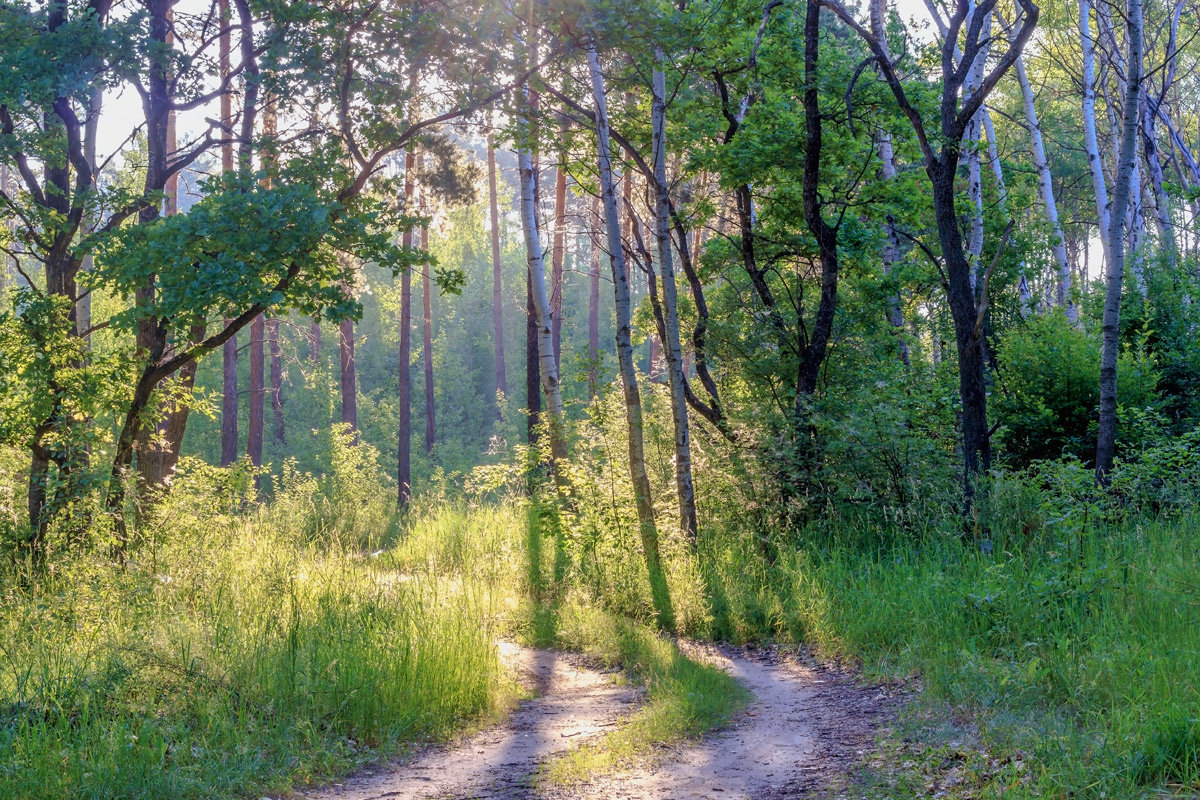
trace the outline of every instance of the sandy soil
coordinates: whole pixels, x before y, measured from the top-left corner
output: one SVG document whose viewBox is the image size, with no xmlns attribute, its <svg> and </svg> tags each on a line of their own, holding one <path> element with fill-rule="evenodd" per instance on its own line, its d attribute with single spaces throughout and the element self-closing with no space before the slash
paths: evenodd
<svg viewBox="0 0 1200 800">
<path fill-rule="evenodd" d="M 570 788 L 535 788 L 533 780 L 539 765 L 550 756 L 602 732 L 639 705 L 638 691 L 612 684 L 607 675 L 588 668 L 569 654 L 504 646 L 501 652 L 517 665 L 538 696 L 523 703 L 505 722 L 447 748 L 429 751 L 404 764 L 379 769 L 306 795 L 314 800 L 431 800 L 435 798 L 505 800 L 534 797 L 549 800 L 683 800 L 721 798 L 802 798 L 824 790 L 856 764 L 871 745 L 876 728 L 889 717 L 897 702 L 887 690 L 860 686 L 846 676 L 771 651 L 686 645 L 690 653 L 719 664 L 751 691 L 756 698 L 729 728 L 664 752 L 633 772 L 601 777 Z"/>
</svg>

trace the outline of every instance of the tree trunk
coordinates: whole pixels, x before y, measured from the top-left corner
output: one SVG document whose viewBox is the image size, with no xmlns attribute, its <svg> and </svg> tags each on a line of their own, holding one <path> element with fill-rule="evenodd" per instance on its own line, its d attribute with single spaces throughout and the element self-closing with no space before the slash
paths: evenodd
<svg viewBox="0 0 1200 800">
<path fill-rule="evenodd" d="M 238 430 L 239 424 L 238 366 L 239 356 L 237 336 L 235 334 L 222 347 L 221 466 L 228 466 L 237 460 L 239 439 Z M 229 0 L 219 0 L 218 5 L 221 26 L 219 36 L 219 68 L 222 81 L 227 80 L 231 70 L 231 17 Z M 221 119 L 227 136 L 232 133 L 233 118 L 231 89 L 221 93 L 220 102 Z M 226 142 L 221 145 L 222 170 L 228 174 L 234 169 L 234 154 L 232 142 Z M 224 324 L 228 326 L 230 319 L 225 317 Z"/>
<path fill-rule="evenodd" d="M 280 445 L 286 445 L 286 434 L 282 390 L 282 352 L 279 337 L 280 322 L 278 317 L 273 316 L 267 320 L 267 329 L 269 345 L 270 369 L 270 394 L 274 425 L 274 435 L 276 443 Z"/>
<path fill-rule="evenodd" d="M 355 345 L 355 325 L 353 319 L 347 318 L 339 322 L 339 351 L 341 406 L 341 422 L 349 428 L 351 435 L 357 438 L 357 399 Z"/>
<path fill-rule="evenodd" d="M 253 466 L 261 466 L 262 462 L 264 437 L 265 387 L 265 319 L 263 314 L 259 314 L 250 324 L 249 361 L 249 384 L 247 442 L 247 453 Z"/>
<path fill-rule="evenodd" d="M 588 346 L 589 366 L 588 381 L 589 399 L 593 400 L 598 396 L 600 379 L 599 370 L 600 352 L 599 343 L 600 256 L 600 228 L 601 224 L 600 199 L 598 195 L 593 202 L 591 216 L 594 227 L 589 258 L 589 283 Z"/>
<path fill-rule="evenodd" d="M 425 406 L 425 450 L 427 454 L 432 454 L 436 438 L 435 397 L 434 388 L 432 342 L 432 313 L 431 266 L 427 264 L 423 270 L 422 299 L 423 321 L 423 345 L 422 352 Z M 428 253 L 428 228 L 423 225 L 420 234 L 420 248 Z"/>
<path fill-rule="evenodd" d="M 532 161 L 532 154 L 527 141 L 519 141 L 518 146 L 518 160 L 521 189 L 520 195 L 522 224 L 526 248 L 531 294 L 537 321 L 538 364 L 542 391 L 545 398 L 552 457 L 557 464 L 567 456 L 563 437 L 564 407 L 553 343 L 553 320 L 538 227 L 536 192 L 536 177 Z M 529 136 L 529 116 L 523 122 L 522 136 Z M 556 478 L 565 478 L 565 474 L 556 471 Z"/>
<path fill-rule="evenodd" d="M 551 290 L 550 303 L 554 360 L 561 371 L 561 338 L 566 228 L 567 200 L 567 184 L 564 164 L 560 163 L 556 169 L 555 188 L 554 227 L 552 246 Z M 565 124 L 562 133 L 566 133 Z"/>
<path fill-rule="evenodd" d="M 498 394 L 507 395 L 504 347 L 504 336 L 502 270 L 500 251 L 500 238 L 496 166 L 493 134 L 489 127 L 487 138 L 487 161 L 489 192 L 489 208 L 491 228 L 491 242 L 493 293 L 493 317 L 495 388 Z"/>
<path fill-rule="evenodd" d="M 525 333 L 526 380 L 527 442 L 531 445 L 536 444 L 541 412 L 541 386 L 539 374 L 539 355 L 537 314 L 533 295 L 532 276 L 526 269 Z"/>
<path fill-rule="evenodd" d="M 399 508 L 405 508 L 411 498 L 411 438 L 412 434 L 411 413 L 411 269 L 405 269 L 401 275 L 400 320 L 398 363 L 398 398 L 397 499 Z M 411 205 L 414 197 L 414 176 L 415 158 L 411 145 L 405 153 L 405 173 L 404 188 L 406 205 Z M 402 244 L 407 251 L 413 247 L 413 231 L 411 227 L 404 230 Z"/>
<path fill-rule="evenodd" d="M 631 314 L 628 272 L 622 243 L 615 185 L 612 172 L 610 135 L 604 79 L 594 42 L 589 42 L 587 54 L 595 106 L 595 121 L 598 143 L 598 169 L 614 288 L 616 319 L 616 348 L 624 395 L 628 433 L 629 469 L 639 522 L 639 530 L 659 626 L 670 631 L 674 626 L 674 616 L 666 579 L 661 566 L 657 530 L 655 524 L 651 490 L 645 462 L 641 400 L 635 372 L 631 339 Z"/>
<path fill-rule="evenodd" d="M 1023 105 L 1033 161 L 1038 178 L 1045 216 L 1051 232 L 1053 253 L 1057 274 L 1055 304 L 1064 310 L 1068 319 L 1075 323 L 1078 319 L 1078 310 L 1070 299 L 1071 281 L 1072 272 L 1067 257 L 1064 235 L 1059 220 L 1051 173 L 1045 151 L 1042 132 L 1036 110 L 1033 91 L 1022 58 L 1018 58 L 1013 65 L 1022 93 Z"/>
<path fill-rule="evenodd" d="M 309 359 L 311 364 L 315 365 L 319 364 L 321 356 L 321 323 L 316 319 L 312 319 L 310 323 L 309 340 Z"/>
<path fill-rule="evenodd" d="M 896 293 L 888 296 L 888 320 L 895 333 L 899 357 L 906 368 L 910 366 L 910 353 L 904 333 L 905 329 L 900 294 Z M 893 217 L 889 213 L 885 226 L 885 239 L 882 257 L 882 269 L 885 279 L 890 276 L 893 266 L 900 258 L 900 244 Z M 891 134 L 882 130 L 876 135 L 876 146 L 881 162 L 880 177 L 885 181 L 895 180 L 897 173 Z M 870 7 L 871 32 L 879 41 L 890 57 L 886 34 L 887 0 L 872 0 Z"/>
<path fill-rule="evenodd" d="M 698 523 L 693 484 L 689 422 L 687 412 L 682 351 L 679 330 L 678 303 L 672 245 L 669 188 L 666 169 L 666 83 L 664 70 L 659 68 L 652 71 L 652 144 L 655 185 L 655 229 L 662 286 L 665 337 L 663 343 L 666 359 L 668 385 L 670 389 L 674 435 L 676 489 L 681 529 L 694 546 L 698 533 Z M 658 51 L 655 58 L 660 66 L 667 60 L 664 53 Z"/>
<path fill-rule="evenodd" d="M 1143 58 L 1142 0 L 1127 0 L 1127 30 L 1128 58 L 1126 64 L 1125 111 L 1108 240 L 1110 257 L 1106 274 L 1106 290 L 1103 314 L 1100 384 L 1100 405 L 1096 463 L 1096 479 L 1103 485 L 1107 485 L 1114 461 L 1117 426 L 1117 365 L 1119 353 L 1119 328 L 1120 306 L 1124 274 L 1124 223 L 1132 189 L 1132 179 L 1137 156 L 1138 100 L 1141 91 Z"/>
</svg>

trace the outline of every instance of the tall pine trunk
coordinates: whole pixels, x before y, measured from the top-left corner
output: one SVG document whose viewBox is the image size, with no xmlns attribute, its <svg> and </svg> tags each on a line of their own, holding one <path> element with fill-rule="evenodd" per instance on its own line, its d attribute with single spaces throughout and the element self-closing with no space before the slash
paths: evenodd
<svg viewBox="0 0 1200 800">
<path fill-rule="evenodd" d="M 431 266 L 427 265 L 423 269 L 422 292 L 423 332 L 423 344 L 422 353 L 425 407 L 425 451 L 432 454 L 436 439 L 435 396 L 434 387 L 432 341 L 432 313 Z M 421 250 L 428 251 L 428 227 L 422 224 L 420 235 Z"/>
<path fill-rule="evenodd" d="M 401 275 L 401 283 L 398 361 L 398 420 L 397 469 L 397 501 L 400 508 L 406 507 L 411 497 L 411 441 L 412 433 L 411 410 L 411 269 L 405 269 Z M 404 187 L 406 207 L 410 207 L 414 196 L 414 186 L 413 173 L 415 165 L 414 153 L 410 145 L 405 154 L 405 174 Z M 413 247 L 413 231 L 411 227 L 404 230 L 402 244 L 407 251 Z"/>
<path fill-rule="evenodd" d="M 588 354 L 589 363 L 588 384 L 589 399 L 595 399 L 599 391 L 599 363 L 600 359 L 599 336 L 600 262 L 600 242 L 602 219 L 600 209 L 600 199 L 598 195 L 593 202 L 591 218 L 594 229 L 589 256 Z"/>
<path fill-rule="evenodd" d="M 552 318 L 552 327 L 553 349 L 555 363 L 561 368 L 561 339 L 566 231 L 567 197 L 567 184 L 564 163 L 560 163 L 555 171 L 555 196 L 552 251 L 551 286 L 550 306 Z M 565 138 L 566 130 L 564 125 L 563 134 Z"/>
<path fill-rule="evenodd" d="M 228 466 L 237 459 L 239 439 L 238 430 L 239 399 L 238 390 L 238 364 L 239 356 L 237 335 L 222 344 L 221 466 Z M 219 67 L 222 80 L 227 82 L 231 69 L 231 23 L 230 0 L 219 0 L 220 29 L 219 36 Z M 233 118 L 231 89 L 227 89 L 221 93 L 220 110 L 222 124 L 226 131 L 226 139 L 232 132 Z M 221 145 L 221 162 L 223 172 L 228 173 L 234 169 L 234 154 L 232 142 L 227 141 Z M 230 320 L 226 316 L 224 325 L 228 326 Z"/>
</svg>

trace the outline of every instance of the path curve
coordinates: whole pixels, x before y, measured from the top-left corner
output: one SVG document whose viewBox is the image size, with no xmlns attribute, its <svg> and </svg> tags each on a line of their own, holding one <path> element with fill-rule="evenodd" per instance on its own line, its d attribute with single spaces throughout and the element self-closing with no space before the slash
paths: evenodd
<svg viewBox="0 0 1200 800">
<path fill-rule="evenodd" d="M 594 779 L 567 788 L 534 786 L 534 776 L 545 759 L 605 731 L 638 706 L 641 697 L 636 689 L 613 685 L 609 675 L 584 667 L 575 655 L 503 645 L 501 655 L 518 665 L 537 693 L 502 723 L 447 748 L 430 751 L 405 764 L 381 768 L 306 795 L 313 800 L 516 800 L 526 798 L 549 800 L 714 800 L 811 797 L 853 768 L 872 745 L 877 728 L 889 718 L 897 702 L 890 690 L 859 685 L 847 675 L 770 650 L 741 649 L 681 642 L 688 655 L 720 665 L 752 692 L 755 700 L 728 727 L 701 740 L 669 748 L 633 771 Z"/>
</svg>

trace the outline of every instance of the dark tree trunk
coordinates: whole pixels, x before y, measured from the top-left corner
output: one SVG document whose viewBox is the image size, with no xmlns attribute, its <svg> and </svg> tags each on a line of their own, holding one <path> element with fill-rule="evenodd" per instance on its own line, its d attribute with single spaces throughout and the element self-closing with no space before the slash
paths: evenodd
<svg viewBox="0 0 1200 800">
<path fill-rule="evenodd" d="M 238 361 L 239 357 L 237 337 L 233 336 L 222 347 L 222 368 L 221 457 L 221 466 L 228 466 L 237 459 L 238 445 L 238 410 L 239 406 L 238 383 Z M 231 17 L 229 0 L 219 0 L 218 7 L 221 28 L 219 35 L 219 68 L 222 81 L 227 80 L 231 70 Z M 233 118 L 231 90 L 221 93 L 220 104 L 221 120 L 227 131 L 232 132 Z M 234 154 L 232 142 L 227 142 L 221 146 L 222 170 L 227 173 L 234 169 Z M 224 321 L 227 327 L 230 321 L 227 317 Z"/>
<path fill-rule="evenodd" d="M 1103 312 L 1099 423 L 1096 457 L 1096 478 L 1103 485 L 1107 485 L 1114 464 L 1117 427 L 1117 372 L 1118 368 L 1120 308 L 1125 266 L 1125 236 L 1124 223 L 1131 195 L 1138 190 L 1132 178 L 1137 157 L 1138 102 L 1143 78 L 1143 23 L 1142 0 L 1129 0 L 1127 19 L 1128 58 L 1126 64 L 1126 85 L 1123 126 L 1115 181 L 1113 205 L 1107 237 L 1109 262 L 1107 266 L 1105 300 Z"/>
</svg>

